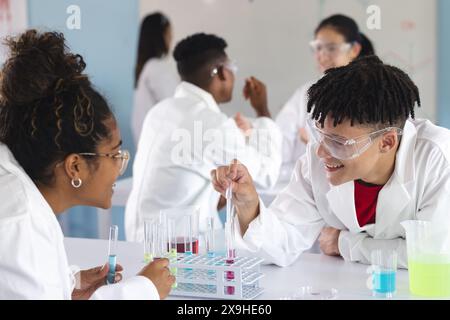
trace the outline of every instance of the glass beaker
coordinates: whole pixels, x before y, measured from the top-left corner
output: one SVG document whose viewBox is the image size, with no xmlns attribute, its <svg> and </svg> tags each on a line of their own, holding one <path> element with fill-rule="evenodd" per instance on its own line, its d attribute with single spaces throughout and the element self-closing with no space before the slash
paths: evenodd
<svg viewBox="0 0 450 320">
<path fill-rule="evenodd" d="M 396 284 L 397 262 L 397 252 L 394 250 L 385 250 L 379 249 L 371 252 L 371 288 L 374 296 L 379 297 L 388 298 L 392 298 L 396 292 Z"/>
<path fill-rule="evenodd" d="M 430 297 L 450 297 L 450 227 L 448 222 L 440 223 L 436 222 L 413 220 L 401 222 L 401 224 L 406 231 L 406 238 L 410 288 L 411 293 L 419 296 Z"/>
<path fill-rule="evenodd" d="M 170 241 L 176 248 L 177 253 L 194 254 L 198 254 L 199 250 L 199 222 L 200 208 L 197 206 L 174 208 L 161 210 L 161 216 L 167 225 L 171 225 L 173 227 L 172 234 L 172 238 Z"/>
</svg>

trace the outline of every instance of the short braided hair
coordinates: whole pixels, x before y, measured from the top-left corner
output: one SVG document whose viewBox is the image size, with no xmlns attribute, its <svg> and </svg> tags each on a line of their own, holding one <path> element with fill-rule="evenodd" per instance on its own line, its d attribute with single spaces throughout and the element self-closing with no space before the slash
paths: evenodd
<svg viewBox="0 0 450 320">
<path fill-rule="evenodd" d="M 418 88 L 406 73 L 395 67 L 385 64 L 376 56 L 368 56 L 356 60 L 346 66 L 328 70 L 323 77 L 308 90 L 308 105 L 307 109 L 311 116 L 323 126 L 326 116 L 332 116 L 335 126 L 346 120 L 350 120 L 352 126 L 356 124 L 374 127 L 379 129 L 392 126 L 404 127 L 406 120 L 410 117 L 414 119 L 415 115 L 414 108 L 416 104 L 420 107 L 421 103 Z"/>
</svg>

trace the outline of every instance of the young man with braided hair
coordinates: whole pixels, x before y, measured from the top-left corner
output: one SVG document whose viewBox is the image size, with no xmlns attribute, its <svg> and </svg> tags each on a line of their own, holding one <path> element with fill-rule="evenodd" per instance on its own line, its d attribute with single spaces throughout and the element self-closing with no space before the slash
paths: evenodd
<svg viewBox="0 0 450 320">
<path fill-rule="evenodd" d="M 243 165 L 236 161 L 232 165 L 218 168 L 212 172 L 214 188 L 223 194 L 228 186 L 232 184 L 234 202 L 238 213 L 237 241 L 239 246 L 263 256 L 267 261 L 283 266 L 291 264 L 318 239 L 322 253 L 329 255 L 339 255 L 348 261 L 368 263 L 372 249 L 395 249 L 399 254 L 399 267 L 407 267 L 405 233 L 400 223 L 406 220 L 423 220 L 450 223 L 450 131 L 434 125 L 426 120 L 414 120 L 414 108 L 420 101 L 418 89 L 406 73 L 394 67 L 386 65 L 374 55 L 356 61 L 347 66 L 329 70 L 309 91 L 308 111 L 310 115 L 309 123 L 313 139 L 307 148 L 307 153 L 299 159 L 289 185 L 267 209 L 259 199 L 247 170 Z"/>
</svg>

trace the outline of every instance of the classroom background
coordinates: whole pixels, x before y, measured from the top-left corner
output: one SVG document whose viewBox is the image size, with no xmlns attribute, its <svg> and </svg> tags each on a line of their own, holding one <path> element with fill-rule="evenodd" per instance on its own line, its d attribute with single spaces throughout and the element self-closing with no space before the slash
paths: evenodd
<svg viewBox="0 0 450 320">
<path fill-rule="evenodd" d="M 253 116 L 253 111 L 243 99 L 240 92 L 246 76 L 253 75 L 265 82 L 268 89 L 270 110 L 275 116 L 299 85 L 318 77 L 308 45 L 313 36 L 314 28 L 322 18 L 335 13 L 346 14 L 355 19 L 364 33 L 373 41 L 377 53 L 384 61 L 401 68 L 409 74 L 419 87 L 423 104 L 416 116 L 429 119 L 442 126 L 450 128 L 450 91 L 447 87 L 450 79 L 450 1 L 446 0 L 287 0 L 280 1 L 266 0 L 55 0 L 0 0 L 0 35 L 24 28 L 38 28 L 42 30 L 57 30 L 64 33 L 72 51 L 81 54 L 87 63 L 87 71 L 93 82 L 108 99 L 120 124 L 125 148 L 134 154 L 135 150 L 130 127 L 134 85 L 133 76 L 136 56 L 137 40 L 141 18 L 154 11 L 161 11 L 169 17 L 174 29 L 174 44 L 187 35 L 197 32 L 214 33 L 225 38 L 229 45 L 227 51 L 230 57 L 236 60 L 239 68 L 233 101 L 221 109 L 230 116 L 239 111 L 249 116 Z M 96 209 L 78 206 L 59 217 L 65 236 L 74 237 L 96 238 L 101 236 L 101 224 Z M 366 9 L 371 5 L 377 5 L 381 10 L 381 30 L 368 30 L 366 22 L 369 16 Z M 68 29 L 66 24 L 71 11 L 67 8 L 75 5 L 80 9 L 81 24 L 79 29 Z M 111 222 L 120 226 L 120 239 L 124 239 L 123 228 L 124 207 L 113 207 Z M 10 17 L 4 13 L 9 12 L 16 24 L 10 29 L 5 27 Z M 131 164 L 123 178 L 132 176 Z"/>
</svg>

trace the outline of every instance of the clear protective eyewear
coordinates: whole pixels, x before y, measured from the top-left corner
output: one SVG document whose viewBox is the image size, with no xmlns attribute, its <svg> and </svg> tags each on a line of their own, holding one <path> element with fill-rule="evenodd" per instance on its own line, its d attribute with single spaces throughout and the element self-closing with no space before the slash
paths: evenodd
<svg viewBox="0 0 450 320">
<path fill-rule="evenodd" d="M 321 144 L 328 152 L 333 157 L 339 160 L 350 160 L 360 156 L 362 154 L 373 144 L 376 138 L 389 131 L 396 131 L 398 136 L 403 134 L 403 130 L 397 127 L 389 127 L 367 134 L 355 138 L 349 139 L 329 134 L 326 133 L 317 126 L 317 122 L 309 118 L 307 122 L 310 129 L 311 135 L 314 142 Z"/>
<path fill-rule="evenodd" d="M 311 49 L 313 53 L 318 53 L 323 52 L 325 55 L 334 57 L 341 53 L 346 52 L 352 48 L 353 44 L 354 43 L 343 43 L 339 44 L 335 43 L 326 43 L 320 40 L 314 40 L 309 43 Z"/>
<path fill-rule="evenodd" d="M 79 155 L 86 156 L 93 156 L 108 157 L 115 160 L 121 160 L 120 165 L 120 169 L 119 174 L 122 175 L 124 174 L 127 168 L 130 157 L 130 155 L 129 151 L 125 150 L 120 150 L 116 153 L 78 153 Z"/>
<path fill-rule="evenodd" d="M 238 67 L 235 60 L 227 60 L 226 62 L 215 67 L 211 72 L 211 77 L 213 77 L 217 75 L 220 67 L 223 67 L 227 69 L 232 72 L 235 77 L 238 71 Z"/>
</svg>

